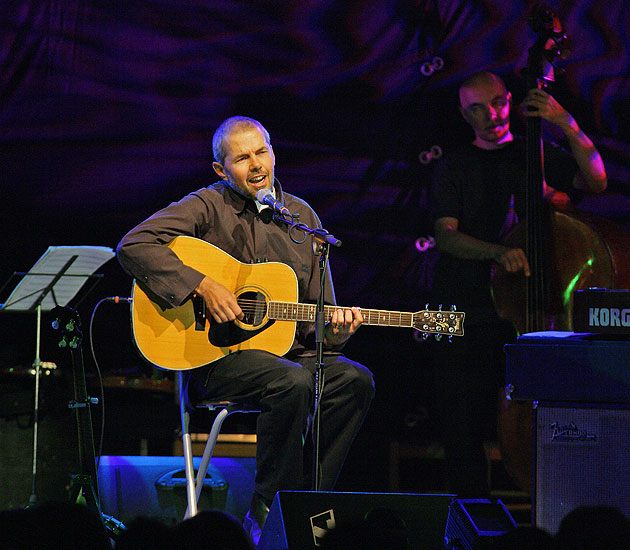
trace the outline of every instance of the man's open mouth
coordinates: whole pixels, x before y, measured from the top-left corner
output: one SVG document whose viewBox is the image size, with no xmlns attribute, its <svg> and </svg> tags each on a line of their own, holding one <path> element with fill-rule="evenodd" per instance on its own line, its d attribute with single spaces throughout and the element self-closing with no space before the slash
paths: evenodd
<svg viewBox="0 0 630 550">
<path fill-rule="evenodd" d="M 249 182 L 254 185 L 258 185 L 264 182 L 266 178 L 266 175 L 260 175 L 249 179 Z"/>
</svg>

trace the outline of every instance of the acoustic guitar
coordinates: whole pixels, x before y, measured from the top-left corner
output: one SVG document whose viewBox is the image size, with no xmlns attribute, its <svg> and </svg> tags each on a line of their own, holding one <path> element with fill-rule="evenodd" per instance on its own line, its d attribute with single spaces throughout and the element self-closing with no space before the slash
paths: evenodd
<svg viewBox="0 0 630 550">
<path fill-rule="evenodd" d="M 298 280 L 291 267 L 281 262 L 243 263 L 210 243 L 189 236 L 178 236 L 167 245 L 184 264 L 209 275 L 234 293 L 244 314 L 244 319 L 223 323 L 217 323 L 206 317 L 206 308 L 203 299 L 193 297 L 178 307 L 165 309 L 152 300 L 135 280 L 132 295 L 132 329 L 135 342 L 142 356 L 154 366 L 170 370 L 192 369 L 211 363 L 235 351 L 255 349 L 262 350 L 281 356 L 288 352 L 293 345 L 297 321 L 315 322 L 316 304 L 298 303 Z M 426 335 L 462 336 L 465 313 L 456 311 L 432 311 L 427 309 L 413 313 L 366 309 L 361 309 L 365 325 L 397 327 L 410 327 Z M 325 306 L 325 314 L 327 321 L 339 306 Z"/>
</svg>

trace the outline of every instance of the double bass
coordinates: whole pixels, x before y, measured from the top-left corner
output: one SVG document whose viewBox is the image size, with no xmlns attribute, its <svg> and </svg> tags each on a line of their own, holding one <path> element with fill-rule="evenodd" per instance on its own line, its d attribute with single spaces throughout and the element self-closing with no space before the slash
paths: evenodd
<svg viewBox="0 0 630 550">
<path fill-rule="evenodd" d="M 573 291 L 596 287 L 612 289 L 630 287 L 630 267 L 624 253 L 630 244 L 630 236 L 621 228 L 612 222 L 580 211 L 568 204 L 554 204 L 545 197 L 544 160 L 542 145 L 542 121 L 540 117 L 527 117 L 527 174 L 524 217 L 505 240 L 506 246 L 523 249 L 528 259 L 531 275 L 527 278 L 522 273 L 510 273 L 496 269 L 493 274 L 492 288 L 497 314 L 511 321 L 519 334 L 538 331 L 572 331 Z M 509 401 L 502 395 L 498 418 L 498 430 L 503 462 L 509 474 L 522 490 L 529 492 L 532 484 L 531 457 L 532 403 Z M 529 50 L 527 74 L 528 90 L 546 87 L 553 78 L 553 61 L 564 53 L 567 40 L 559 21 L 550 8 L 539 4 L 533 9 L 529 22 L 532 29 L 537 35 L 535 43 Z"/>
</svg>

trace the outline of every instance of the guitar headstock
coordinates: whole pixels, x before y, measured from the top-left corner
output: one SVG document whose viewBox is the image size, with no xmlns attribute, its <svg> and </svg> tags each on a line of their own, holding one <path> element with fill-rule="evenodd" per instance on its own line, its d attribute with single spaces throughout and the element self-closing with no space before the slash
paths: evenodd
<svg viewBox="0 0 630 550">
<path fill-rule="evenodd" d="M 81 346 L 83 336 L 80 318 L 78 312 L 68 307 L 57 306 L 50 311 L 54 314 L 55 318 L 51 323 L 53 330 L 60 332 L 61 338 L 58 343 L 59 348 L 70 347 L 73 351 Z"/>
<path fill-rule="evenodd" d="M 443 335 L 449 337 L 456 336 L 464 336 L 464 322 L 465 312 L 456 311 L 454 306 L 448 311 L 443 311 L 441 307 L 437 310 L 430 310 L 427 303 L 426 308 L 413 314 L 413 328 L 421 332 L 425 339 L 429 335 L 435 335 L 436 339 L 441 339 Z"/>
</svg>

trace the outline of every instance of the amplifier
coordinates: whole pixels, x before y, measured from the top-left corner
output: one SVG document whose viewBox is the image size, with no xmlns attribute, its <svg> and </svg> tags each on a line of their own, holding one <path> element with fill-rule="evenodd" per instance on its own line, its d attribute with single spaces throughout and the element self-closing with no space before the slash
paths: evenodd
<svg viewBox="0 0 630 550">
<path fill-rule="evenodd" d="M 573 292 L 573 331 L 583 333 L 594 333 L 615 336 L 630 336 L 630 290 L 612 290 L 596 288 L 587 290 L 581 290 Z"/>
<path fill-rule="evenodd" d="M 515 399 L 554 402 L 621 403 L 630 403 L 630 341 L 605 339 L 597 335 L 555 331 L 545 331 L 525 334 L 517 338 L 516 343 L 505 345 L 506 361 L 506 383 L 510 398 Z"/>
<path fill-rule="evenodd" d="M 536 426 L 535 433 L 535 463 L 534 506 L 536 526 L 554 534 L 559 528 L 561 520 L 577 506 L 615 506 L 626 515 L 630 514 L 630 482 L 628 478 L 628 465 L 630 461 L 630 410 L 621 406 L 614 408 L 602 404 L 595 406 L 584 404 L 541 404 L 535 411 Z"/>
</svg>

